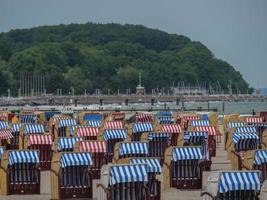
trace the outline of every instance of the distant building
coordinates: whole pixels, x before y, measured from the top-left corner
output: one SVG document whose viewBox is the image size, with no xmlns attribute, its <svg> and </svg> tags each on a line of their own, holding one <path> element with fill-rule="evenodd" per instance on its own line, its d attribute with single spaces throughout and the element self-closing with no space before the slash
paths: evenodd
<svg viewBox="0 0 267 200">
<path fill-rule="evenodd" d="M 139 95 L 144 95 L 145 93 L 145 89 L 141 84 L 141 73 L 139 73 L 139 83 L 136 88 L 136 94 Z"/>
<path fill-rule="evenodd" d="M 173 88 L 173 91 L 174 95 L 207 95 L 207 90 L 205 88 L 193 87 L 177 87 Z"/>
</svg>

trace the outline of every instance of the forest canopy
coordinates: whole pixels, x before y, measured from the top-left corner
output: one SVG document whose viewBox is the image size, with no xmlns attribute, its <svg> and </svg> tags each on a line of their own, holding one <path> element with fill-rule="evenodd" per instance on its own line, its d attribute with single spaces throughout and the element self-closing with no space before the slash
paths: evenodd
<svg viewBox="0 0 267 200">
<path fill-rule="evenodd" d="M 47 93 L 56 93 L 57 88 L 62 88 L 64 94 L 68 93 L 72 87 L 75 88 L 75 93 L 82 94 L 85 89 L 92 94 L 97 88 L 105 92 L 108 90 L 113 91 L 130 89 L 133 93 L 138 83 L 138 75 L 140 71 L 142 75 L 142 83 L 145 87 L 147 92 L 151 93 L 151 89 L 160 88 L 170 89 L 179 82 L 192 85 L 201 85 L 206 88 L 211 86 L 215 88 L 220 85 L 221 90 L 228 91 L 229 79 L 242 93 L 251 92 L 248 83 L 243 79 L 241 74 L 232 66 L 226 62 L 214 57 L 213 53 L 205 46 L 199 42 L 192 41 L 188 38 L 181 35 L 171 34 L 158 30 L 144 27 L 140 25 L 100 24 L 90 23 L 78 24 L 48 26 L 44 26 L 28 29 L 11 30 L 10 32 L 0 34 L 0 77 L 1 81 L 0 90 L 0 95 L 6 95 L 8 87 L 15 95 L 20 87 L 19 80 L 22 75 L 28 74 L 39 75 L 45 77 L 45 85 Z"/>
</svg>

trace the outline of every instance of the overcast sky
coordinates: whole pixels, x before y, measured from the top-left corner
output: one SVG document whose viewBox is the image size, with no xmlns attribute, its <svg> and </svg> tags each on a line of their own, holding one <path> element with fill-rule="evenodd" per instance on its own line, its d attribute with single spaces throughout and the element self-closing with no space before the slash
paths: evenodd
<svg viewBox="0 0 267 200">
<path fill-rule="evenodd" d="M 216 57 L 227 61 L 243 74 L 243 76 L 254 88 L 267 87 L 267 0 L 0 0 L 0 32 L 7 31 L 17 28 L 28 28 L 36 26 L 45 25 L 76 23 L 95 22 L 106 23 L 111 22 L 120 23 L 141 24 L 149 27 L 156 28 L 172 33 L 182 34 L 195 41 L 200 41 L 206 45 L 214 53 Z"/>
</svg>

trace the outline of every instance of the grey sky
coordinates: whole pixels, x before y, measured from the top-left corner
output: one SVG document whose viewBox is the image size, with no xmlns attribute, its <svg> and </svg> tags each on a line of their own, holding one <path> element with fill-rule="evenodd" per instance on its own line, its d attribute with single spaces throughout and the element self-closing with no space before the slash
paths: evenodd
<svg viewBox="0 0 267 200">
<path fill-rule="evenodd" d="M 98 22 L 105 23 L 110 22 L 121 23 L 142 24 L 149 27 L 156 28 L 172 33 L 182 34 L 189 37 L 193 40 L 202 42 L 214 53 L 216 57 L 227 61 L 243 74 L 244 78 L 254 87 L 267 87 L 267 66 L 266 62 L 267 58 L 267 0 L 0 0 L 0 32 L 7 31 L 16 28 L 27 28 L 35 26 L 58 24 L 62 23 L 66 24 L 71 23 Z"/>
</svg>

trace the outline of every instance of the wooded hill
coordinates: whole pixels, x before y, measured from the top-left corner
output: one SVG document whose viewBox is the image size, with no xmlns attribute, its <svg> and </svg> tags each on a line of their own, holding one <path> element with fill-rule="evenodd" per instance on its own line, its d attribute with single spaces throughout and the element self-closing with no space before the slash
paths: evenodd
<svg viewBox="0 0 267 200">
<path fill-rule="evenodd" d="M 158 30 L 147 28 L 141 25 L 100 24 L 88 23 L 85 24 L 77 24 L 50 26 L 45 26 L 28 29 L 14 30 L 0 34 L 0 94 L 6 94 L 8 87 L 14 92 L 18 92 L 20 76 L 24 74 L 32 74 L 45 76 L 46 82 L 46 89 L 48 93 L 55 93 L 57 88 L 63 88 L 63 93 L 67 93 L 71 87 L 75 87 L 75 93 L 83 93 L 85 88 L 90 92 L 94 92 L 96 88 L 106 92 L 108 88 L 112 91 L 123 90 L 130 88 L 133 93 L 138 82 L 138 72 L 142 73 L 143 84 L 149 94 L 153 88 L 170 88 L 182 80 L 186 84 L 196 85 L 197 83 L 215 88 L 220 84 L 222 90 L 228 91 L 229 78 L 235 87 L 236 83 L 240 91 L 246 93 L 249 86 L 240 73 L 233 68 L 230 64 L 214 57 L 213 53 L 205 46 L 199 42 L 192 41 L 188 38 L 181 35 L 171 34 Z"/>
</svg>

